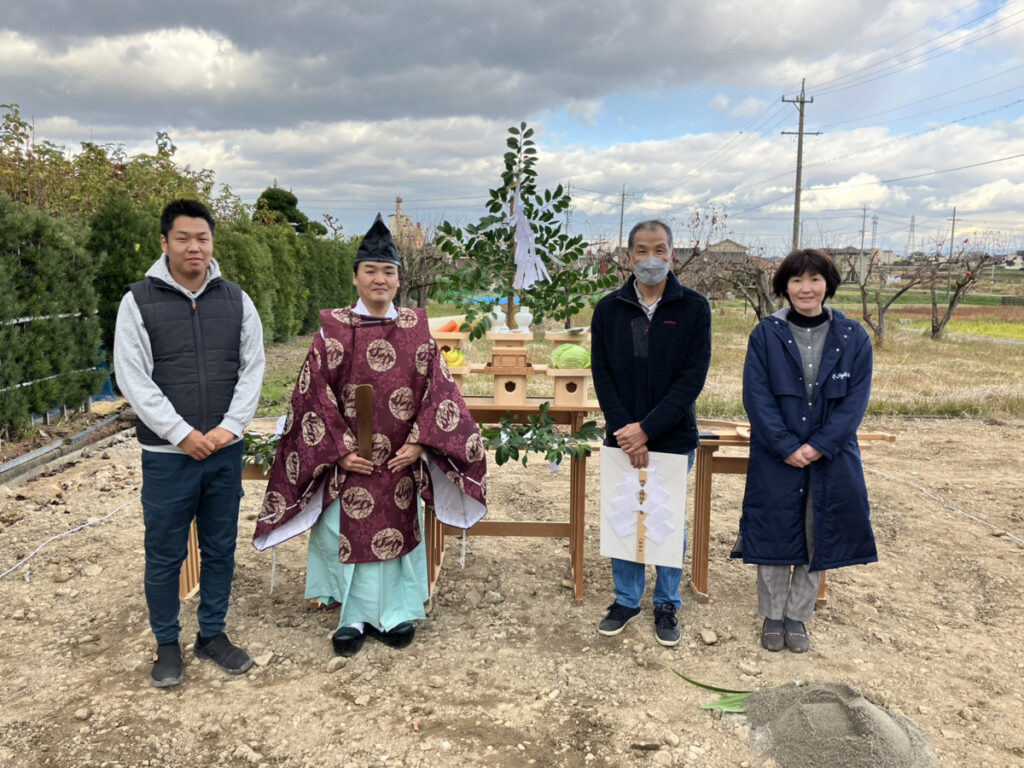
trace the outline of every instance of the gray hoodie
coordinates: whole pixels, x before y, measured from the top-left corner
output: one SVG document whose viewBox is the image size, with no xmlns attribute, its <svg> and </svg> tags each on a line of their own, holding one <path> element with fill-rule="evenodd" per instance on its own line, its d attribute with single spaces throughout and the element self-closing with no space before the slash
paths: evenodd
<svg viewBox="0 0 1024 768">
<path fill-rule="evenodd" d="M 143 449 L 156 452 L 185 453 L 178 445 L 194 429 L 177 412 L 152 379 L 154 363 L 149 338 L 133 295 L 130 291 L 122 298 L 117 315 L 114 343 L 114 364 L 118 387 L 136 412 L 139 418 L 170 445 L 152 446 L 142 445 Z M 259 400 L 265 363 L 261 322 L 255 307 L 249 296 L 243 291 L 243 309 L 240 345 L 240 361 L 239 376 L 229 408 L 219 426 L 241 439 L 244 428 L 253 417 Z M 193 293 L 176 282 L 169 272 L 165 253 L 146 271 L 146 276 L 158 279 L 192 299 L 203 293 L 211 279 L 222 276 L 216 259 L 211 259 L 206 278 L 199 290 Z"/>
</svg>

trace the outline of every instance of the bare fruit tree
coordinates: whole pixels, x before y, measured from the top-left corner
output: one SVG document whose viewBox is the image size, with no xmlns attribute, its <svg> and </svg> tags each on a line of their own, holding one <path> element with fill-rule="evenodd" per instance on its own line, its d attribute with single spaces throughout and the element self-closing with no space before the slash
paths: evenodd
<svg viewBox="0 0 1024 768">
<path fill-rule="evenodd" d="M 932 339 L 939 339 L 943 337 L 946 326 L 960 304 L 969 293 L 975 289 L 981 278 L 983 268 L 993 262 L 993 256 L 990 249 L 967 251 L 965 247 L 966 239 L 961 245 L 961 250 L 942 263 L 938 256 L 929 264 L 928 279 L 930 285 L 931 307 L 931 327 L 930 334 Z M 940 314 L 939 288 L 944 277 L 946 282 L 945 305 Z"/>
<path fill-rule="evenodd" d="M 397 244 L 401 263 L 399 292 L 397 298 L 398 305 L 405 307 L 415 306 L 424 308 L 439 278 L 449 273 L 452 269 L 452 264 L 440 247 L 433 243 L 425 243 L 421 245 L 409 244 L 399 240 Z"/>
<path fill-rule="evenodd" d="M 866 263 L 861 266 L 862 256 L 856 253 L 839 255 L 838 260 L 846 273 L 854 275 L 860 296 L 864 321 L 872 330 L 879 348 L 884 346 L 887 330 L 887 312 L 897 300 L 915 286 L 923 283 L 928 279 L 931 272 L 931 264 L 920 264 L 909 270 L 890 265 L 882 264 L 877 251 L 862 260 Z"/>
<path fill-rule="evenodd" d="M 733 266 L 730 277 L 730 285 L 754 310 L 758 320 L 763 319 L 776 311 L 772 286 L 772 278 L 778 263 L 763 258 L 763 247 L 758 247 L 755 252 L 749 253 L 743 261 Z"/>
</svg>

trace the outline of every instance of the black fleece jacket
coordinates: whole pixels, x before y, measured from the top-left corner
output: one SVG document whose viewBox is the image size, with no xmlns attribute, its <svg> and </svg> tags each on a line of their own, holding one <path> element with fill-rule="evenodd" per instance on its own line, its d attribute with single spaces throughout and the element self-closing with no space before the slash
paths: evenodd
<svg viewBox="0 0 1024 768">
<path fill-rule="evenodd" d="M 596 393 L 606 420 L 605 445 L 618 447 L 613 433 L 629 423 L 638 422 L 648 437 L 648 450 L 677 454 L 689 452 L 699 445 L 695 402 L 704 385 L 711 358 L 711 316 L 709 304 L 703 295 L 680 284 L 673 273 L 669 273 L 665 290 L 650 322 L 638 300 L 633 276 L 620 288 L 602 299 L 596 306 L 592 322 L 592 372 Z"/>
</svg>

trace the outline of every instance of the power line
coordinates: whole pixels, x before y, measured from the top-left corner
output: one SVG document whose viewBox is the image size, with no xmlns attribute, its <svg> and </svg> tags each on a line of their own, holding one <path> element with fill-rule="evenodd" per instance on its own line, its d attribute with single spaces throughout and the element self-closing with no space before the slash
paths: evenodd
<svg viewBox="0 0 1024 768">
<path fill-rule="evenodd" d="M 654 188 L 642 192 L 645 194 L 655 195 L 679 187 L 694 172 L 705 166 L 732 145 L 741 143 L 752 135 L 759 135 L 764 125 L 774 118 L 785 109 L 778 104 L 768 106 L 760 115 L 750 121 L 747 125 L 724 140 L 703 156 L 702 160 L 690 168 L 681 176 L 669 182 L 667 186 Z M 774 129 L 776 123 L 768 130 Z"/>
<path fill-rule="evenodd" d="M 957 49 L 948 47 L 956 44 L 977 33 L 998 25 L 1023 12 L 1019 11 L 1009 16 L 968 32 L 956 39 L 931 48 L 908 59 L 892 65 L 883 66 L 887 62 L 899 59 L 915 50 L 928 45 L 947 36 L 952 32 L 963 29 L 969 25 L 993 15 L 1013 4 L 1017 0 L 1011 0 L 1002 6 L 974 17 L 952 29 L 902 51 L 891 55 L 861 69 L 829 80 L 811 87 L 817 96 L 848 89 L 904 70 L 916 63 L 914 59 L 919 59 L 937 51 L 942 51 L 942 55 Z M 966 44 L 974 44 L 985 37 L 981 37 Z"/>
<path fill-rule="evenodd" d="M 1024 99 L 1019 99 L 1014 101 L 962 117 L 916 132 L 900 136 L 840 155 L 806 164 L 804 168 L 814 168 L 869 152 L 881 149 L 903 141 L 937 131 L 943 128 L 963 122 L 1023 103 Z M 759 186 L 765 183 L 787 176 L 791 172 L 787 170 L 776 175 L 734 188 L 723 194 L 715 196 L 712 200 L 744 190 Z"/>
<path fill-rule="evenodd" d="M 868 119 L 899 111 L 913 105 L 929 101 L 956 92 L 1009 73 L 1019 69 L 1024 68 L 1024 64 L 1020 64 L 991 76 L 974 81 L 934 95 L 906 103 L 900 106 L 846 120 L 838 121 L 821 126 L 823 128 L 828 128 Z M 997 95 L 1018 89 L 1024 86 L 1019 86 L 985 96 L 949 105 L 941 109 L 950 108 Z M 899 120 L 904 120 L 942 110 L 940 109 L 908 116 Z"/>
<path fill-rule="evenodd" d="M 898 38 L 889 41 L 878 48 L 879 52 L 886 50 L 898 43 L 914 36 L 919 32 L 933 28 L 929 24 L 925 24 L 920 27 Z M 845 75 L 838 76 L 830 80 L 817 84 L 812 85 L 812 89 L 817 88 L 824 88 L 842 79 L 874 67 L 889 59 L 883 59 L 878 62 L 866 66 Z M 969 2 L 937 19 L 936 24 L 940 23 L 974 6 L 976 2 Z M 998 8 L 979 17 L 973 18 L 952 29 L 954 31 L 987 16 L 991 15 L 999 10 Z M 854 62 L 865 58 L 871 54 L 865 53 Z M 926 41 L 923 45 L 938 39 L 941 35 Z M 1015 0 L 1011 0 L 1002 7 L 1008 7 Z M 888 58 L 892 58 L 902 54 L 896 54 Z"/>
<path fill-rule="evenodd" d="M 1024 153 L 1013 155 L 947 169 L 906 176 L 852 184 L 844 184 L 844 187 L 853 187 L 872 186 L 933 176 L 1007 161 L 1024 157 Z M 733 215 L 735 217 L 750 211 L 755 210 L 788 197 L 789 193 L 780 196 L 745 209 Z M 817 185 L 807 189 L 810 191 L 816 191 L 831 188 L 835 185 Z"/>
<path fill-rule="evenodd" d="M 846 85 L 834 87 L 828 90 L 816 93 L 819 95 L 828 95 L 869 83 L 918 66 L 922 64 L 981 41 L 1012 27 L 1024 22 L 1024 18 L 1009 24 L 1005 25 L 975 39 L 965 42 L 957 47 L 939 46 L 909 60 L 903 66 L 894 68 L 889 71 L 883 71 L 873 77 L 864 78 Z M 966 38 L 992 26 L 996 26 L 1005 20 L 1001 21 L 972 32 L 953 42 L 958 43 Z M 1019 11 L 1016 15 L 1024 14 L 1024 11 Z"/>
<path fill-rule="evenodd" d="M 1013 155 L 942 170 L 894 178 L 848 185 L 853 187 L 877 185 L 926 177 L 978 167 L 1007 161 L 1024 157 L 1024 153 Z"/>
</svg>

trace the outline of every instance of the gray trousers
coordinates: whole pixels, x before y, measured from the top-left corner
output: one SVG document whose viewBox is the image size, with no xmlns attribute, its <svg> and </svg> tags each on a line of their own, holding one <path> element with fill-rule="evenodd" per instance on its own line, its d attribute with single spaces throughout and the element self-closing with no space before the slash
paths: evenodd
<svg viewBox="0 0 1024 768">
<path fill-rule="evenodd" d="M 791 566 L 787 565 L 757 565 L 759 613 L 768 619 L 781 620 L 786 617 L 798 621 L 806 622 L 812 618 L 821 581 L 822 571 L 810 571 L 808 564 Z M 808 496 L 805 511 L 805 534 L 809 562 L 813 556 L 813 512 L 811 494 L 808 486 Z"/>
</svg>

